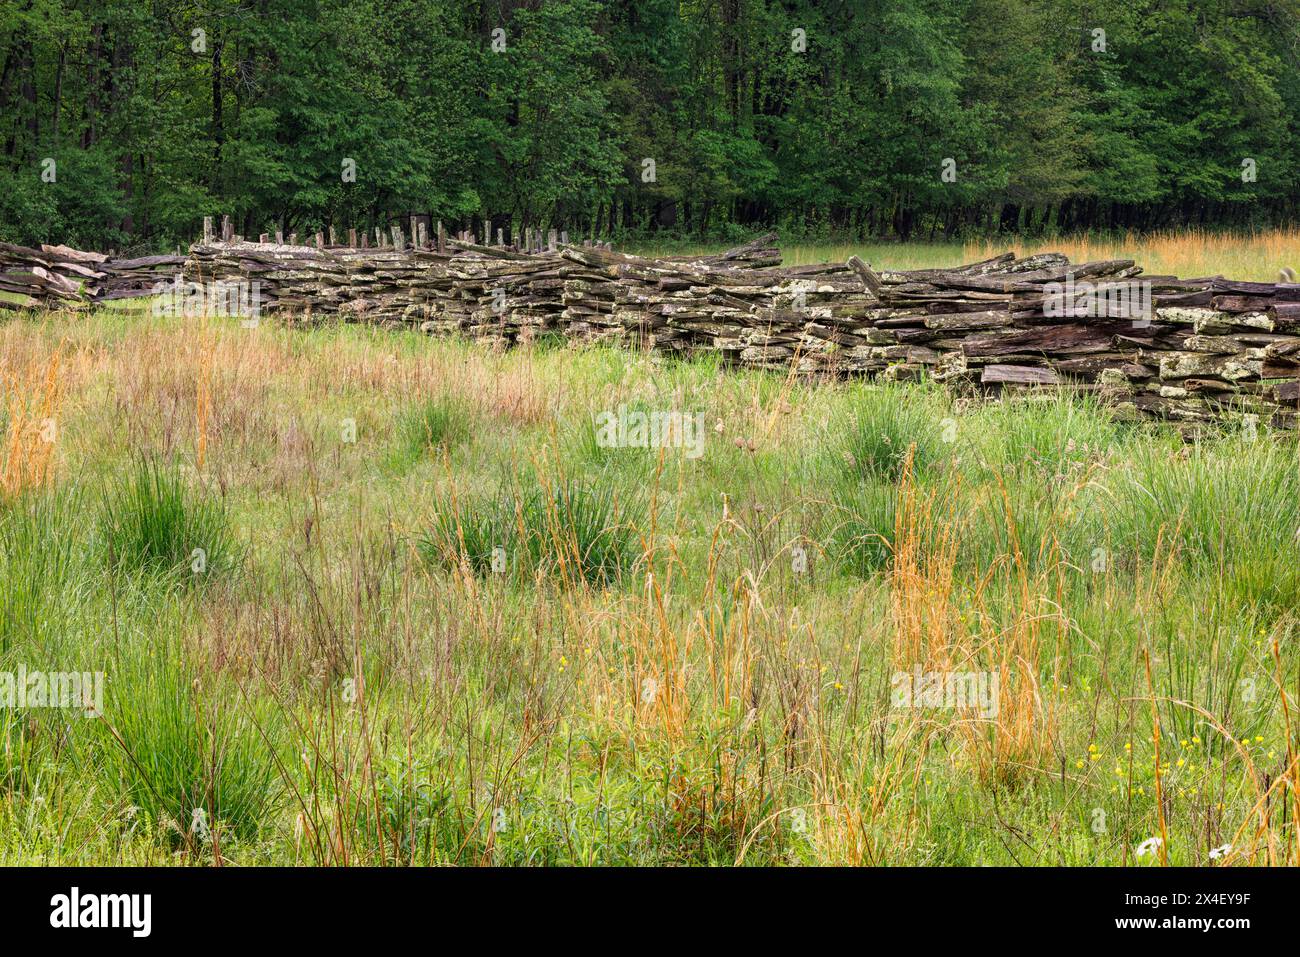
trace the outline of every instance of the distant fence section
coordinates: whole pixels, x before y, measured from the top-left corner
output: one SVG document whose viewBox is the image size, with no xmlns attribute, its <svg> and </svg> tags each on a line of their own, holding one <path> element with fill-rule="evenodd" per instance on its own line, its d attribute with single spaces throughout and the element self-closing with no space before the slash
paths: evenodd
<svg viewBox="0 0 1300 957">
<path fill-rule="evenodd" d="M 79 251 L 65 246 L 43 246 L 37 250 L 0 242 L 0 309 L 51 308 L 75 309 L 110 300 L 151 295 L 159 282 L 175 277 L 184 267 L 187 256 L 171 255 L 111 259 L 103 254 Z"/>
<path fill-rule="evenodd" d="M 876 271 L 855 257 L 846 262 L 783 267 L 774 234 L 714 256 L 648 258 L 621 254 L 602 244 L 566 242 L 568 237 L 529 232 L 518 245 L 434 234 L 413 223 L 412 240 L 397 229 L 370 236 L 317 234 L 309 245 L 264 235 L 254 242 L 232 235 L 227 221 L 218 237 L 209 227 L 187 255 L 116 259 L 60 247 L 0 247 L 0 305 L 12 308 L 85 308 L 104 301 L 141 296 L 188 296 L 207 312 L 278 315 L 291 322 L 349 321 L 471 337 L 506 346 L 550 335 L 580 342 L 602 341 L 673 353 L 717 352 L 733 365 L 825 376 L 876 375 L 892 380 L 930 378 L 967 391 L 1063 388 L 1092 393 L 1122 410 L 1192 425 L 1224 420 L 1294 429 L 1300 392 L 1300 284 L 1147 276 L 1130 260 L 1073 264 L 1057 253 L 1017 259 L 1010 254 L 948 270 Z"/>
</svg>

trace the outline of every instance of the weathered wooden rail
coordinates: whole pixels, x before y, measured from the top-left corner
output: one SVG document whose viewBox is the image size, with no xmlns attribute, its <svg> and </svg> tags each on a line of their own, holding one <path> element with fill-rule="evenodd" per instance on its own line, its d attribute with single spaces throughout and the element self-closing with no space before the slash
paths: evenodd
<svg viewBox="0 0 1300 957">
<path fill-rule="evenodd" d="M 117 299 L 152 295 L 158 283 L 174 277 L 184 266 L 187 256 L 171 255 L 112 259 L 100 253 L 78 251 L 65 246 L 42 246 L 39 250 L 0 242 L 0 294 L 0 309 L 50 308 L 83 309 L 95 303 Z"/>
<path fill-rule="evenodd" d="M 253 290 L 242 301 L 292 322 L 351 321 L 473 337 L 505 346 L 547 335 L 682 353 L 714 350 L 735 365 L 829 376 L 874 374 L 892 380 L 928 377 L 962 389 L 992 391 L 1057 386 L 1096 394 L 1120 409 L 1191 424 L 1228 419 L 1294 429 L 1300 392 L 1300 284 L 1147 276 L 1130 260 L 1075 264 L 1055 253 L 1017 259 L 1009 254 L 951 270 L 875 271 L 860 261 L 783 268 L 773 234 L 716 256 L 653 258 L 623 255 L 598 244 L 566 244 L 563 236 L 530 234 L 521 248 L 426 233 L 415 223 L 413 244 L 397 229 L 370 244 L 351 231 L 346 245 L 319 233 L 311 245 L 269 240 L 247 242 L 224 229 L 220 240 L 209 233 L 186 256 L 115 260 L 54 246 L 31 250 L 0 244 L 0 290 L 27 297 L 21 305 L 76 308 L 121 297 L 151 295 L 180 275 L 188 288 L 240 284 Z"/>
</svg>

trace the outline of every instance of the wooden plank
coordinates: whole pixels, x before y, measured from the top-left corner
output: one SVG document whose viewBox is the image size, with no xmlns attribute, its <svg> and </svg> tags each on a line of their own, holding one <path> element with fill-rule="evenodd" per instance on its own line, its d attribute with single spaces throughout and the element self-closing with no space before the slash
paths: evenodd
<svg viewBox="0 0 1300 957">
<path fill-rule="evenodd" d="M 1266 312 L 1273 305 L 1274 299 L 1270 296 L 1228 294 L 1215 296 L 1212 300 L 1211 307 L 1221 312 L 1238 313 Z"/>
<path fill-rule="evenodd" d="M 1300 379 L 1277 384 L 1272 387 L 1273 400 L 1283 404 L 1294 405 L 1300 404 Z"/>
<path fill-rule="evenodd" d="M 962 312 L 950 314 L 929 314 L 924 317 L 924 323 L 927 329 L 950 331 L 965 331 L 1005 327 L 1011 325 L 1012 319 L 1011 315 L 1004 311 L 983 311 L 979 312 Z"/>
<path fill-rule="evenodd" d="M 1077 323 L 1043 326 L 1004 334 L 974 335 L 967 338 L 962 345 L 962 350 L 968 358 L 990 358 L 1023 353 L 1042 354 L 1073 355 L 1110 350 L 1116 335 L 1132 329 L 1132 323 Z"/>
<path fill-rule="evenodd" d="M 1058 374 L 1050 368 L 1030 366 L 999 364 L 984 366 L 981 375 L 981 384 L 1008 384 L 1046 386 L 1060 384 L 1061 380 Z"/>
<path fill-rule="evenodd" d="M 1286 302 L 1276 302 L 1268 311 L 1269 316 L 1279 323 L 1293 325 L 1300 323 L 1300 302 Z"/>
<path fill-rule="evenodd" d="M 1227 280 L 1221 277 L 1215 277 L 1212 282 L 1212 286 L 1215 293 L 1223 293 L 1247 296 L 1273 296 L 1275 288 L 1275 283 Z"/>
<path fill-rule="evenodd" d="M 880 277 L 865 263 L 858 256 L 854 255 L 849 257 L 847 264 L 861 279 L 865 288 L 874 294 L 878 295 L 883 287 L 883 283 Z"/>
</svg>

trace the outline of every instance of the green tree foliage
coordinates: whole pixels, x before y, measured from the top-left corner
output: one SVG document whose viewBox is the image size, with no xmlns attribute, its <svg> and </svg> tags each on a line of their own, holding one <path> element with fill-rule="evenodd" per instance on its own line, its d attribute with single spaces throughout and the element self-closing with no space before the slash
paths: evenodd
<svg viewBox="0 0 1300 957">
<path fill-rule="evenodd" d="M 144 250 L 189 242 L 205 215 L 231 214 L 239 233 L 385 227 L 423 213 L 455 230 L 558 228 L 577 236 L 692 235 L 730 238 L 773 226 L 795 235 L 931 237 L 1056 229 L 1265 224 L 1291 221 L 1300 195 L 1295 136 L 1300 123 L 1300 0 L 170 0 L 10 0 L 0 8 L 0 239 Z"/>
</svg>

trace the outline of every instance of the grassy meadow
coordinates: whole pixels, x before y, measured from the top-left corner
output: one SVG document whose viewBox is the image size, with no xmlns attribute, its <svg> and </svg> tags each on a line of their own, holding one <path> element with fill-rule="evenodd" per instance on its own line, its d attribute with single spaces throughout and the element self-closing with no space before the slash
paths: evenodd
<svg viewBox="0 0 1300 957">
<path fill-rule="evenodd" d="M 1022 256 L 1051 251 L 1063 253 L 1075 262 L 1133 258 L 1150 275 L 1174 275 L 1184 278 L 1223 275 L 1234 279 L 1275 282 L 1282 266 L 1300 270 L 1300 230 L 1282 229 L 1240 232 L 1185 229 L 1165 232 L 1087 234 L 1014 240 L 1001 238 L 975 242 L 852 243 L 844 242 L 799 244 L 782 248 L 786 264 L 809 264 L 827 261 L 842 261 L 855 254 L 882 270 L 928 269 L 950 267 L 996 256 L 1010 250 Z M 641 243 L 633 247 L 636 252 L 649 255 L 716 251 L 715 247 L 704 247 L 693 244 Z"/>
<path fill-rule="evenodd" d="M 1170 427 L 1116 421 L 1104 409 L 1047 394 L 1001 404 L 954 397 L 935 387 L 804 381 L 646 354 L 540 344 L 500 354 L 469 343 L 345 326 L 310 329 L 116 312 L 19 316 L 0 325 L 0 670 L 104 672 L 103 715 L 52 708 L 0 709 L 0 864 L 615 865 L 1295 865 L 1300 849 L 1297 605 L 1300 601 L 1300 487 L 1294 438 L 1225 432 L 1188 444 Z M 699 415 L 701 454 L 602 443 L 596 416 L 619 409 Z M 1139 257 L 1153 271 L 1271 279 L 1279 264 L 1300 264 L 1300 237 L 1289 236 L 1264 260 L 1218 262 L 1212 244 Z M 896 676 L 917 670 L 994 678 L 993 707 L 899 705 Z M 957 263 L 984 249 L 867 250 L 881 268 Z M 795 262 L 846 255 L 839 247 L 792 251 Z M 1122 245 L 1088 247 L 1090 258 L 1120 254 Z"/>
</svg>

